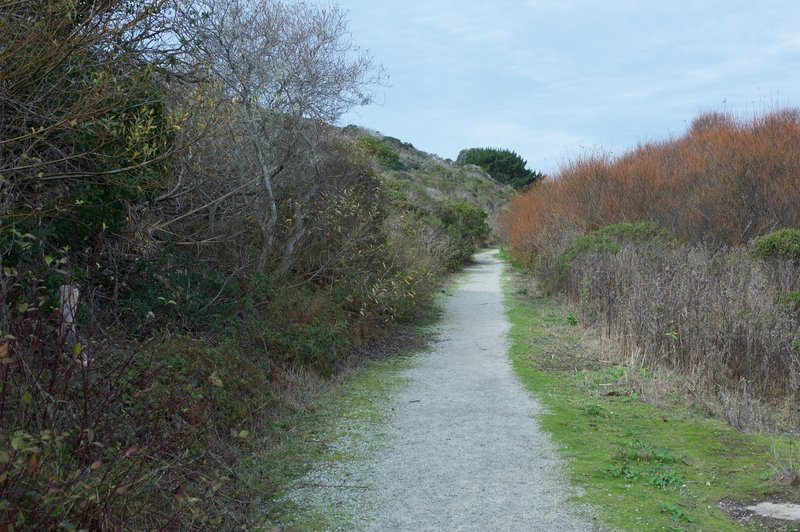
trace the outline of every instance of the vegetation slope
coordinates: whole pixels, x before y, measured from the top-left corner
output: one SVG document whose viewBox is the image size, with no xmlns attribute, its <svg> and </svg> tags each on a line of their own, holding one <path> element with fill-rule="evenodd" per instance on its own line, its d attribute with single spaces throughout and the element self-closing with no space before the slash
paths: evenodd
<svg viewBox="0 0 800 532">
<path fill-rule="evenodd" d="M 487 212 L 499 207 L 509 192 L 480 175 L 463 171 L 387 139 L 346 135 L 332 124 L 350 107 L 369 102 L 370 91 L 384 76 L 371 57 L 351 49 L 345 13 L 337 7 L 263 0 L 178 2 L 155 0 L 144 2 L 11 2 L 0 7 L 0 460 L 0 529 L 153 529 L 230 528 L 247 523 L 255 496 L 233 467 L 257 445 L 282 444 L 310 387 L 350 365 L 356 353 L 390 333 L 395 325 L 424 316 L 444 274 L 456 268 L 488 235 Z M 397 150 L 397 162 L 384 159 Z"/>
<path fill-rule="evenodd" d="M 699 116 L 683 136 L 658 143 L 643 145 L 617 158 L 593 153 L 570 162 L 558 174 L 513 199 L 502 220 L 503 232 L 517 261 L 535 274 L 546 293 L 560 295 L 576 307 L 576 318 L 620 343 L 614 359 L 631 367 L 666 370 L 684 375 L 685 392 L 740 428 L 797 430 L 800 345 L 800 253 L 800 151 L 800 113 L 789 108 L 745 120 L 718 113 Z"/>
</svg>

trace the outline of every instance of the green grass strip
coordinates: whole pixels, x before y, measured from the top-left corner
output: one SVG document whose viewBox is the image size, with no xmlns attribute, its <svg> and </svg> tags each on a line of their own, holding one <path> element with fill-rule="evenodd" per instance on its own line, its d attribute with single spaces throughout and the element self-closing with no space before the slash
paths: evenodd
<svg viewBox="0 0 800 532">
<path fill-rule="evenodd" d="M 625 390 L 626 371 L 638 371 L 638 378 L 653 379 L 645 371 L 587 363 L 580 342 L 574 317 L 563 313 L 552 303 L 544 298 L 528 294 L 527 290 L 515 291 L 506 281 L 505 292 L 508 316 L 512 325 L 510 336 L 513 367 L 525 385 L 546 408 L 539 421 L 543 429 L 550 433 L 565 461 L 568 475 L 582 495 L 574 502 L 593 505 L 601 522 L 612 529 L 631 530 L 742 530 L 742 525 L 731 521 L 717 506 L 718 501 L 726 499 L 749 505 L 756 501 L 795 501 L 799 499 L 797 489 L 774 479 L 796 467 L 797 445 L 784 438 L 742 433 L 690 406 L 679 397 L 672 397 L 667 406 L 656 408 L 643 402 L 630 390 Z M 795 525 L 787 524 L 786 530 L 796 530 Z"/>
</svg>

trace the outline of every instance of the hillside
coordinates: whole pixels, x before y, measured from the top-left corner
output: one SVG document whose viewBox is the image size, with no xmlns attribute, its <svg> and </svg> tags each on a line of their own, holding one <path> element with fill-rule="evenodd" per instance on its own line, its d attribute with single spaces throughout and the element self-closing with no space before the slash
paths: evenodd
<svg viewBox="0 0 800 532">
<path fill-rule="evenodd" d="M 454 202 L 465 201 L 473 204 L 486 211 L 491 227 L 495 229 L 499 212 L 508 202 L 515 192 L 512 187 L 499 183 L 477 165 L 460 165 L 450 160 L 416 149 L 412 144 L 390 136 L 385 136 L 372 130 L 356 126 L 349 126 L 343 129 L 345 134 L 356 141 L 360 138 L 369 138 L 381 145 L 372 144 L 372 151 L 382 153 L 376 159 L 378 172 L 389 188 L 395 192 L 395 196 L 419 209 L 432 212 L 443 202 Z"/>
<path fill-rule="evenodd" d="M 298 179 L 277 181 L 278 212 L 286 217 L 276 223 L 273 254 L 264 260 L 260 206 L 248 198 L 259 194 L 259 188 L 242 182 L 234 165 L 248 164 L 234 151 L 224 155 L 230 161 L 212 167 L 205 154 L 214 137 L 201 139 L 195 152 L 175 158 L 185 169 L 182 179 L 158 190 L 180 192 L 159 203 L 127 202 L 137 224 L 89 233 L 84 237 L 104 250 L 102 256 L 84 249 L 71 250 L 39 224 L 30 225 L 25 204 L 11 205 L 2 227 L 4 277 L 0 292 L 2 335 L 0 350 L 4 363 L 0 452 L 9 457 L 3 495 L 14 515 L 37 527 L 50 527 L 51 507 L 64 507 L 70 523 L 156 527 L 171 519 L 209 526 L 228 525 L 248 519 L 249 488 L 224 473 L 250 454 L 254 446 L 286 445 L 283 424 L 296 422 L 298 397 L 312 396 L 329 378 L 358 363 L 358 356 L 392 335 L 399 325 L 430 315 L 433 297 L 448 272 L 459 269 L 491 233 L 488 223 L 513 193 L 476 167 L 462 168 L 386 137 L 378 141 L 396 150 L 398 164 L 391 168 L 358 141 L 324 127 L 318 181 L 307 184 Z M 69 213 L 54 212 L 50 222 L 70 227 Z M 130 487 L 124 498 L 109 483 Z M 263 494 L 273 489 L 272 479 L 264 479 Z M 40 491 L 47 494 L 34 503 L 29 496 Z M 175 220 L 164 233 L 164 219 Z M 77 362 L 64 367 L 65 356 Z M 103 493 L 91 499 L 88 490 Z"/>
</svg>

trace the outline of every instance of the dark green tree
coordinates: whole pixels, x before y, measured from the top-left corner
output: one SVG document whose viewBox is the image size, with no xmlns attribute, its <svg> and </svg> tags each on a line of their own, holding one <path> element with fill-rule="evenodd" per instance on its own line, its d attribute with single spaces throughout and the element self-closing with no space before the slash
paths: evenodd
<svg viewBox="0 0 800 532">
<path fill-rule="evenodd" d="M 516 189 L 522 189 L 545 177 L 542 173 L 528 169 L 526 160 L 514 152 L 506 149 L 482 148 L 462 149 L 457 158 L 457 164 L 474 164 L 481 167 L 499 182 L 510 185 Z"/>
</svg>

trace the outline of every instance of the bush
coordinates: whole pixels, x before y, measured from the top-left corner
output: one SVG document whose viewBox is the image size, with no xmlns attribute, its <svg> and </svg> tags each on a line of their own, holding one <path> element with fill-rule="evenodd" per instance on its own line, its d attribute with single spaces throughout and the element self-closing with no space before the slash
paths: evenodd
<svg viewBox="0 0 800 532">
<path fill-rule="evenodd" d="M 221 328 L 234 315 L 237 301 L 242 295 L 237 293 L 235 282 L 227 282 L 224 275 L 196 256 L 168 249 L 151 259 L 141 257 L 119 261 L 120 285 L 117 289 L 118 298 L 116 311 L 119 315 L 119 320 L 132 332 L 143 333 L 170 330 L 182 332 L 203 332 Z M 96 278 L 95 285 L 99 287 L 105 284 L 110 292 L 114 279 Z"/>
<path fill-rule="evenodd" d="M 364 151 L 377 160 L 379 164 L 385 168 L 392 170 L 403 170 L 403 166 L 399 159 L 399 153 L 390 147 L 390 145 L 380 139 L 365 135 L 357 137 L 356 142 L 358 148 Z"/>
<path fill-rule="evenodd" d="M 437 212 L 442 221 L 446 231 L 455 244 L 456 250 L 450 265 L 452 269 L 470 260 L 472 256 L 485 241 L 491 231 L 487 221 L 487 215 L 484 210 L 468 202 L 456 202 L 443 205 Z"/>
<path fill-rule="evenodd" d="M 456 251 L 452 241 L 446 233 L 439 220 L 430 214 L 404 213 L 395 215 L 386 220 L 384 227 L 387 237 L 385 252 L 385 259 L 395 265 L 390 280 L 384 281 L 381 286 L 393 288 L 384 295 L 391 296 L 387 302 L 399 318 L 413 318 L 426 311 L 431 302 L 441 280 L 445 275 L 447 267 Z"/>
<path fill-rule="evenodd" d="M 668 241 L 668 234 L 655 224 L 647 222 L 639 222 L 633 223 L 623 222 L 601 228 L 584 235 L 578 236 L 572 244 L 562 252 L 557 261 L 559 274 L 562 276 L 566 274 L 573 261 L 579 254 L 588 253 L 607 253 L 616 254 L 626 245 L 643 245 L 657 242 L 663 244 Z"/>
<path fill-rule="evenodd" d="M 228 343 L 215 348 L 199 340 L 156 337 L 138 343 L 112 328 L 104 330 L 92 313 L 95 302 L 84 283 L 79 285 L 87 299 L 80 299 L 74 336 L 65 335 L 57 311 L 53 311 L 42 271 L 26 270 L 24 263 L 16 268 L 5 267 L 0 282 L 0 322 L 3 328 L 0 347 L 3 370 L 0 379 L 0 471 L 0 523 L 15 529 L 83 528 L 87 529 L 154 528 L 181 514 L 201 528 L 217 528 L 223 524 L 219 508 L 232 500 L 224 473 L 218 469 L 219 461 L 232 461 L 238 447 L 225 440 L 233 429 L 240 435 L 252 421 L 251 412 L 271 399 L 267 379 L 267 361 L 250 351 L 244 354 Z M 57 268 L 55 261 L 42 267 Z"/>
<path fill-rule="evenodd" d="M 114 234 L 121 233 L 126 226 L 129 206 L 152 198 L 168 179 L 170 165 L 161 159 L 174 147 L 174 129 L 165 102 L 166 97 L 158 88 L 152 71 L 130 66 L 100 89 L 102 100 L 96 105 L 107 112 L 60 132 L 58 138 L 38 142 L 44 144 L 53 143 L 72 156 L 61 154 L 66 160 L 75 159 L 78 168 L 69 168 L 64 179 L 36 182 L 46 171 L 29 180 L 10 178 L 18 203 L 0 217 L 0 225 L 16 227 L 21 232 L 34 234 L 54 249 L 67 247 L 77 250 L 92 246 Z M 106 79 L 100 72 L 92 71 L 78 59 L 73 58 L 63 68 L 81 73 L 74 79 L 65 75 L 70 83 L 87 91 L 95 91 L 96 79 Z M 33 209 L 25 200 L 34 194 L 43 203 L 41 208 Z M 120 167 L 133 169 L 119 172 Z"/>
<path fill-rule="evenodd" d="M 659 225 L 681 241 L 725 245 L 743 245 L 777 227 L 800 227 L 800 152 L 800 113 L 790 109 L 754 118 L 750 121 L 722 119 L 718 116 L 700 117 L 684 136 L 657 143 L 646 144 L 618 157 L 603 153 L 591 153 L 571 161 L 551 180 L 546 180 L 512 199 L 501 220 L 502 230 L 514 253 L 521 257 L 542 246 L 554 226 L 567 224 L 585 230 L 631 220 L 648 220 Z"/>
<path fill-rule="evenodd" d="M 757 239 L 754 244 L 753 249 L 753 255 L 760 258 L 777 257 L 796 261 L 800 261 L 800 229 L 787 228 L 772 232 Z"/>
<path fill-rule="evenodd" d="M 258 352 L 268 366 L 289 370 L 303 368 L 320 375 L 330 375 L 349 352 L 351 346 L 347 333 L 353 321 L 345 312 L 346 295 L 333 288 L 316 286 L 309 284 L 289 288 L 284 278 L 274 275 L 252 275 L 241 283 L 235 320 L 230 320 L 224 332 L 240 350 Z"/>
</svg>

